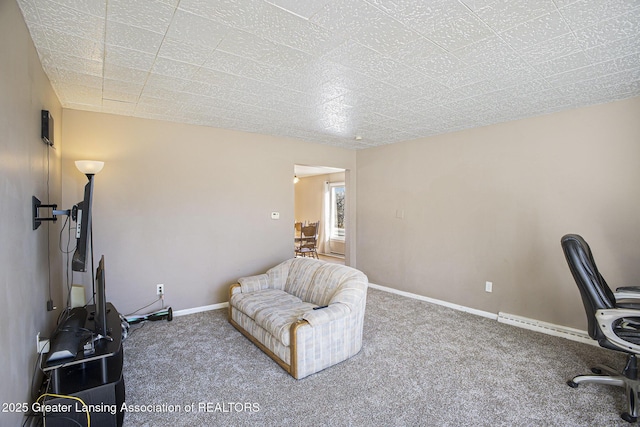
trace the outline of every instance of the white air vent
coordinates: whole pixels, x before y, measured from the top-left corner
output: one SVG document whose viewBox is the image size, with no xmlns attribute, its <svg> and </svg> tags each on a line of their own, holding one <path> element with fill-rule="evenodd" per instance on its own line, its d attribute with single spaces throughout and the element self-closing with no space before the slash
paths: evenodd
<svg viewBox="0 0 640 427">
<path fill-rule="evenodd" d="M 547 334 L 597 346 L 598 346 L 597 342 L 589 337 L 589 335 L 584 331 L 568 327 L 553 324 L 515 315 L 501 312 L 498 312 L 498 322 L 507 324 Z"/>
</svg>

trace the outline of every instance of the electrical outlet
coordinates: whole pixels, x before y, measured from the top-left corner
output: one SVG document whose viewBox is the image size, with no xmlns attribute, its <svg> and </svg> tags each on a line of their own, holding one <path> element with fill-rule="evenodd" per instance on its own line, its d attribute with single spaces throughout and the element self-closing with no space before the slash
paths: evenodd
<svg viewBox="0 0 640 427">
<path fill-rule="evenodd" d="M 162 296 L 164 293 L 164 284 L 157 284 L 156 287 L 156 293 L 158 296 Z"/>
<path fill-rule="evenodd" d="M 49 351 L 49 346 L 50 344 L 49 339 L 43 338 L 40 337 L 40 332 L 38 332 L 36 337 L 37 353 L 39 354 L 44 353 L 48 353 Z"/>
<path fill-rule="evenodd" d="M 486 281 L 485 286 L 485 291 L 490 293 L 491 291 L 492 293 L 492 282 L 488 281 Z"/>
</svg>

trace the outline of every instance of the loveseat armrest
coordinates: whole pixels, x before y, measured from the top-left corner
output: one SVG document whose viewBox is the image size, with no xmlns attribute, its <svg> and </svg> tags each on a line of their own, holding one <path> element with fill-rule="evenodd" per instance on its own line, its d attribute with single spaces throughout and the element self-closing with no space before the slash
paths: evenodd
<svg viewBox="0 0 640 427">
<path fill-rule="evenodd" d="M 313 327 L 319 326 L 328 323 L 337 319 L 349 316 L 352 310 L 347 305 L 340 303 L 333 303 L 328 306 L 308 311 L 301 318 L 305 320 Z"/>
<path fill-rule="evenodd" d="M 252 292 L 269 288 L 269 276 L 266 274 L 262 274 L 258 275 L 239 278 L 238 282 L 241 288 L 241 292 L 244 293 Z"/>
</svg>

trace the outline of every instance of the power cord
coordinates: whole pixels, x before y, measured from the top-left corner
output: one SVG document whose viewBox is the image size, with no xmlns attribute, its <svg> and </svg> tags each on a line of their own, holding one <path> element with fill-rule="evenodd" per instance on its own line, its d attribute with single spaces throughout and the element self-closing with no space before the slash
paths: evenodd
<svg viewBox="0 0 640 427">
<path fill-rule="evenodd" d="M 89 408 L 86 404 L 81 398 L 74 396 L 63 395 L 45 392 L 36 399 L 35 404 L 45 397 L 49 397 L 66 399 L 70 399 L 78 401 L 81 403 L 83 408 Z M 89 410 L 86 411 L 87 421 L 87 427 L 90 427 L 91 423 Z M 68 419 L 75 422 L 78 426 L 84 427 L 76 420 L 72 419 L 68 417 L 62 417 Z M 46 424 L 46 416 L 43 411 L 43 417 L 45 420 L 45 426 Z"/>
<path fill-rule="evenodd" d="M 162 301 L 162 308 L 164 308 L 164 295 L 163 295 L 152 302 L 130 313 L 125 316 L 126 317 L 133 315 L 146 308 L 147 308 L 156 303 L 159 301 Z"/>
</svg>

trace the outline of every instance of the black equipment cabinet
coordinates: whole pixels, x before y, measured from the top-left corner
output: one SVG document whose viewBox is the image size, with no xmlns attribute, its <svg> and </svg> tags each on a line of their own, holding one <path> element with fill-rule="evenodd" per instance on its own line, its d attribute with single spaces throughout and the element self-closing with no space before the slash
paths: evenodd
<svg viewBox="0 0 640 427">
<path fill-rule="evenodd" d="M 50 390 L 42 403 L 49 406 L 52 410 L 45 413 L 46 426 L 87 426 L 87 415 L 79 399 L 87 405 L 92 426 L 118 427 L 122 426 L 124 414 L 121 410 L 125 397 L 125 389 L 123 372 L 122 327 L 119 313 L 111 303 L 107 303 L 107 322 L 108 334 L 112 341 L 102 339 L 95 342 L 95 351 L 85 354 L 81 350 L 74 359 L 61 360 L 42 364 L 43 371 L 50 377 Z M 94 330 L 94 317 L 89 315 L 84 328 Z M 96 307 L 87 306 L 87 310 L 91 313 Z"/>
</svg>

